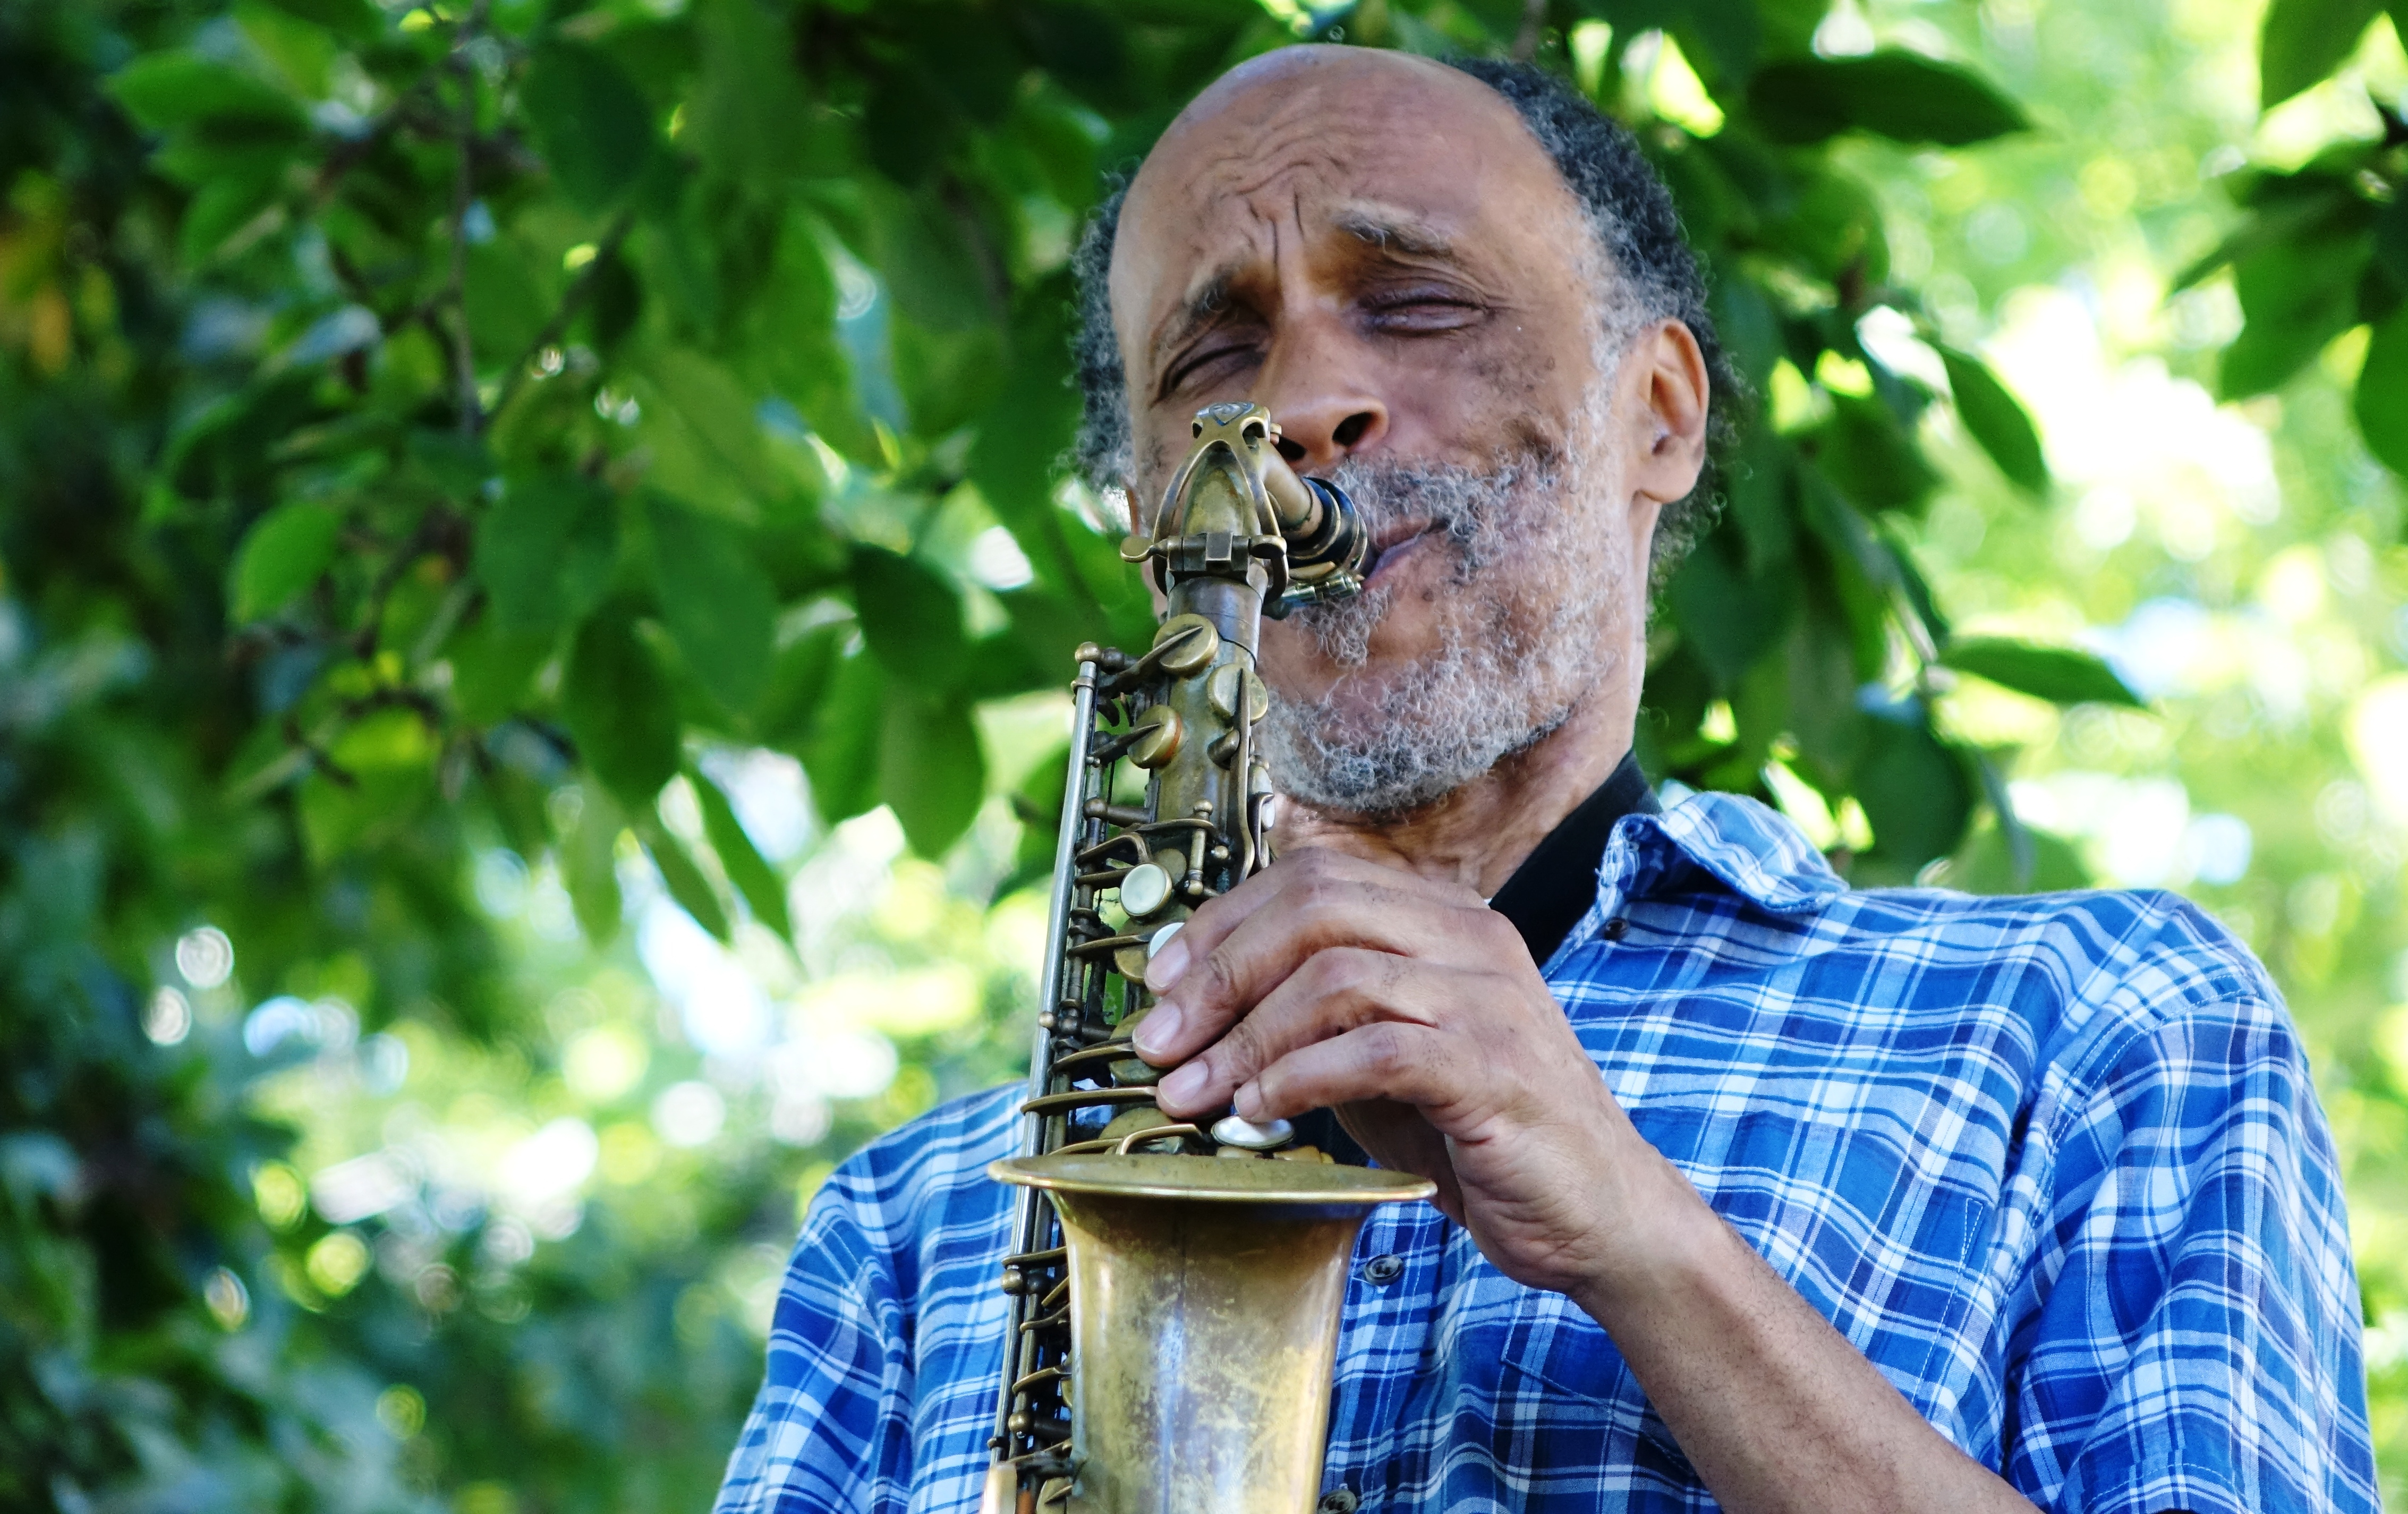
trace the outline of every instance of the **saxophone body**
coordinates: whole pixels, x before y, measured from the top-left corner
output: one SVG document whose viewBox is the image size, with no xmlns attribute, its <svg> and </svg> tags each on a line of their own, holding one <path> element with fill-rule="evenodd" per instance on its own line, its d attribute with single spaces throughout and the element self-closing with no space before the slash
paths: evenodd
<svg viewBox="0 0 2408 1514">
<path fill-rule="evenodd" d="M 1129 1036 L 1153 1002 L 1142 982 L 1147 962 L 1198 907 L 1269 864 L 1269 776 L 1254 734 L 1270 697 L 1254 666 L 1261 617 L 1359 591 L 1370 548 L 1359 516 L 1335 485 L 1297 476 L 1277 451 L 1278 429 L 1261 406 L 1229 402 L 1198 412 L 1190 453 L 1121 555 L 1150 573 L 1167 606 L 1152 645 L 1141 654 L 1080 648 L 1072 737 L 1019 1156 L 994 1164 L 994 1176 L 1018 1187 L 1003 1279 L 1010 1319 L 982 1514 L 1306 1514 L 1317 1498 L 1338 1316 L 1353 1239 L 1372 1205 L 1428 1196 L 1431 1185 L 1410 1175 L 1334 1165 L 1280 1121 L 1175 1121 L 1154 1104 L 1158 1072 L 1135 1056 Z"/>
</svg>

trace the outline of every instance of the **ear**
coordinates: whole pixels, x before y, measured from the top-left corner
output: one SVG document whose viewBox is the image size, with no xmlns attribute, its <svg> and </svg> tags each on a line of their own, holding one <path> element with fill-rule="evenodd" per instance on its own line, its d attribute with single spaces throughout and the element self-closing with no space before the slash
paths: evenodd
<svg viewBox="0 0 2408 1514">
<path fill-rule="evenodd" d="M 1636 336 L 1623 361 L 1623 396 L 1630 421 L 1627 486 L 1634 494 L 1657 508 L 1685 497 L 1694 488 L 1704 465 L 1711 387 L 1704 359 L 1693 332 L 1681 321 L 1665 319 Z"/>
</svg>

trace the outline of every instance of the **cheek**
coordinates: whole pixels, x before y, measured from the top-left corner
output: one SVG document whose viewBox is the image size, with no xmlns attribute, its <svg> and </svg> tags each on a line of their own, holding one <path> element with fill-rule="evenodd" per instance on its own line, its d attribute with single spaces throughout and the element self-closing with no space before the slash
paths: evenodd
<svg viewBox="0 0 2408 1514">
<path fill-rule="evenodd" d="M 1526 321 L 1519 332 L 1511 328 L 1430 362 L 1416 385 L 1423 421 L 1447 452 L 1481 458 L 1534 457 L 1551 466 L 1563 463 L 1574 421 L 1587 401 L 1588 358 L 1582 352 L 1574 364 L 1554 350 L 1553 344 L 1532 344 Z"/>
</svg>

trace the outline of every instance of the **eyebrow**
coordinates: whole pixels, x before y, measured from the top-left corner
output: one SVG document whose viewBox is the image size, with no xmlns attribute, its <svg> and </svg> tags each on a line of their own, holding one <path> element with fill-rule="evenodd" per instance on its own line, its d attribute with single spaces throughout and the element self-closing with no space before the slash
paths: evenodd
<svg viewBox="0 0 2408 1514">
<path fill-rule="evenodd" d="M 1409 255 L 1452 259 L 1457 255 L 1454 244 L 1426 221 L 1370 207 L 1353 207 L 1339 211 L 1330 221 L 1336 229 L 1369 246 Z"/>
</svg>

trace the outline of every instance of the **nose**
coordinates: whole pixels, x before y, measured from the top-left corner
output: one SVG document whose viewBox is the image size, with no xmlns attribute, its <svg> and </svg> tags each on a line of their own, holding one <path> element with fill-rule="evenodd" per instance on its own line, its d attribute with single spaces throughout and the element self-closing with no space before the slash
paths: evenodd
<svg viewBox="0 0 2408 1514">
<path fill-rule="evenodd" d="M 1306 473 L 1328 468 L 1348 455 L 1378 447 L 1389 429 L 1389 409 L 1375 389 L 1343 362 L 1327 361 L 1336 354 L 1285 353 L 1265 376 L 1257 396 L 1282 427 L 1280 450 L 1291 465 Z"/>
</svg>

